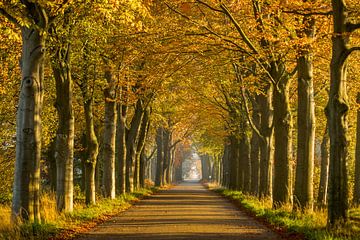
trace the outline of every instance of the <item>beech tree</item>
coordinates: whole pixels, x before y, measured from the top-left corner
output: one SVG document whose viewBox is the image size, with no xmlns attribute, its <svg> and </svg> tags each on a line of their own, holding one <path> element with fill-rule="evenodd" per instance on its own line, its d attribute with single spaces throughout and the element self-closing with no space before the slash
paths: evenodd
<svg viewBox="0 0 360 240">
<path fill-rule="evenodd" d="M 46 38 L 49 27 L 49 22 L 53 21 L 63 10 L 67 2 L 61 2 L 55 9 L 52 4 L 27 1 L 19 2 L 4 2 L 0 4 L 0 13 L 14 23 L 21 29 L 22 41 L 21 73 L 22 77 L 17 117 L 16 143 L 16 153 L 15 176 L 13 190 L 12 215 L 14 220 L 18 217 L 24 220 L 28 220 L 38 222 L 40 219 L 39 199 L 40 195 L 40 168 L 41 146 L 41 114 L 43 95 L 43 78 L 44 70 L 43 61 L 45 54 Z"/>
<path fill-rule="evenodd" d="M 360 24 L 352 22 L 348 16 L 348 10 L 344 0 L 332 0 L 333 20 L 332 55 L 330 69 L 330 87 L 329 100 L 327 105 L 330 143 L 330 156 L 329 177 L 328 222 L 330 226 L 335 226 L 342 222 L 347 221 L 348 217 L 348 175 L 347 171 L 348 145 L 348 138 L 347 134 L 348 124 L 347 115 L 349 107 L 346 85 L 346 76 L 347 58 L 354 50 L 360 50 L 360 47 L 349 47 L 348 45 L 350 34 L 360 27 Z"/>
</svg>

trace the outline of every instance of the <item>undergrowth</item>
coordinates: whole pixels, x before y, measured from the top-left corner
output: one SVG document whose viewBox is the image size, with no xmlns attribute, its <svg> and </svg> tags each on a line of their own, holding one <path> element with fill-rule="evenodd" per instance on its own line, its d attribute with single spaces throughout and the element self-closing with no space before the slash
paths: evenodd
<svg viewBox="0 0 360 240">
<path fill-rule="evenodd" d="M 285 230 L 287 235 L 293 233 L 297 234 L 305 239 L 314 240 L 338 240 L 342 239 L 353 240 L 360 240 L 360 222 L 353 218 L 360 216 L 360 209 L 353 209 L 349 211 L 351 220 L 347 223 L 338 228 L 330 229 L 326 229 L 327 214 L 326 210 L 304 211 L 305 212 L 298 211 L 294 211 L 291 206 L 284 206 L 278 209 L 272 209 L 272 205 L 270 199 L 259 200 L 258 198 L 241 193 L 243 192 L 229 190 L 220 188 L 216 188 L 215 191 L 232 200 L 238 203 L 253 215 L 263 220 L 271 225 L 275 228 Z"/>
<path fill-rule="evenodd" d="M 141 198 L 150 194 L 158 190 L 154 188 L 149 189 L 142 189 L 132 193 L 123 194 L 112 200 L 104 198 L 98 197 L 96 205 L 86 206 L 83 200 L 76 200 L 74 206 L 74 211 L 71 213 L 59 213 L 56 209 L 55 193 L 43 193 L 41 199 L 41 223 L 25 223 L 13 225 L 10 221 L 11 208 L 10 204 L 0 205 L 0 239 L 7 239 L 11 240 L 20 239 L 42 240 L 49 239 L 66 239 L 93 226 L 98 222 L 105 220 L 109 217 L 126 209 Z"/>
</svg>

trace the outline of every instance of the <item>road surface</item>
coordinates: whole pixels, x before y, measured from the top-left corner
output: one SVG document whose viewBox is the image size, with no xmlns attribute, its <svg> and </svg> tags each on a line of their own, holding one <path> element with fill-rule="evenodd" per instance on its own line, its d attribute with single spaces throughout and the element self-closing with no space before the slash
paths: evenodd
<svg viewBox="0 0 360 240">
<path fill-rule="evenodd" d="M 184 182 L 168 190 L 162 191 L 146 199 L 142 200 L 131 208 L 88 232 L 75 239 L 87 240 L 94 239 L 139 239 L 162 240 L 187 239 L 188 240 L 212 240 L 219 239 L 223 240 L 238 239 L 260 240 L 267 239 L 281 239 L 279 236 L 257 221 L 243 213 L 239 209 L 226 199 L 206 189 L 198 183 L 194 182 Z"/>
</svg>

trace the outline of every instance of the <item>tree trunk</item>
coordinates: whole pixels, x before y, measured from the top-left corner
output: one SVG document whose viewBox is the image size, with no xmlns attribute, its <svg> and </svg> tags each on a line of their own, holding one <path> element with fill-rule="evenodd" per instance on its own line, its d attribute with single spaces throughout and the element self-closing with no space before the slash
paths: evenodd
<svg viewBox="0 0 360 240">
<path fill-rule="evenodd" d="M 56 50 L 56 53 L 52 61 L 52 67 L 56 84 L 56 99 L 55 104 L 58 114 L 58 128 L 56 136 L 55 155 L 56 160 L 57 178 L 56 197 L 58 211 L 73 212 L 73 169 L 74 147 L 74 115 L 72 105 L 72 99 L 73 83 L 70 70 L 70 45 L 65 46 L 63 49 L 60 45 Z"/>
<path fill-rule="evenodd" d="M 259 197 L 262 198 L 271 196 L 272 192 L 272 173 L 273 151 L 273 106 L 272 102 L 273 94 L 273 86 L 269 83 L 264 90 L 264 94 L 259 96 L 259 102 L 261 117 L 260 123 L 260 127 L 261 133 L 264 138 L 264 142 L 260 144 L 260 176 Z"/>
<path fill-rule="evenodd" d="M 145 110 L 142 121 L 137 143 L 136 158 L 137 167 L 136 174 L 136 188 L 140 188 L 140 187 L 144 186 L 144 176 L 145 172 L 144 169 L 145 165 L 144 160 L 144 152 L 145 142 L 149 128 L 150 124 L 149 118 L 149 114 L 150 114 L 148 110 Z"/>
<path fill-rule="evenodd" d="M 87 158 L 85 162 L 85 197 L 86 197 L 85 201 L 87 205 L 97 204 L 95 199 L 96 191 L 96 184 L 95 179 L 96 165 L 98 153 L 98 149 L 99 147 L 97 138 L 95 133 L 94 126 L 93 111 L 93 107 L 92 98 L 84 101 L 84 109 L 86 125 L 86 131 L 87 153 Z M 83 95 L 86 96 L 88 95 Z"/>
<path fill-rule="evenodd" d="M 291 185 L 291 149 L 292 151 L 291 141 L 292 121 L 289 100 L 289 78 L 280 73 L 281 69 L 285 67 L 282 63 L 272 63 L 277 65 L 272 68 L 273 71 L 272 76 L 276 80 L 277 84 L 274 90 L 273 98 L 274 110 L 274 133 L 275 141 L 274 164 L 274 177 L 273 200 L 273 207 L 276 208 L 290 202 L 292 186 Z M 274 69 L 278 69 L 275 72 Z"/>
<path fill-rule="evenodd" d="M 330 141 L 329 137 L 328 124 L 326 124 L 326 128 L 325 131 L 321 145 L 321 163 L 320 182 L 319 187 L 318 198 L 317 202 L 320 208 L 326 207 L 327 203 L 328 188 L 329 170 L 329 147 Z"/>
<path fill-rule="evenodd" d="M 229 189 L 235 190 L 238 189 L 238 183 L 237 179 L 238 173 L 239 151 L 239 141 L 236 136 L 232 135 L 230 135 L 229 140 L 230 138 L 229 153 L 228 157 L 229 165 L 229 180 L 228 185 L 229 183 Z"/>
<path fill-rule="evenodd" d="M 51 191 L 56 191 L 57 179 L 56 173 L 57 171 L 55 156 L 55 150 L 56 138 L 53 138 L 50 143 L 46 152 L 46 159 L 48 166 L 48 172 L 49 176 L 50 186 Z"/>
<path fill-rule="evenodd" d="M 248 130 L 245 130 L 241 141 L 242 142 L 240 146 L 240 155 L 241 161 L 243 164 L 242 169 L 243 167 L 243 173 L 242 190 L 247 193 L 251 192 L 250 191 L 251 183 L 251 171 L 250 152 L 250 142 L 249 137 L 247 133 Z"/>
<path fill-rule="evenodd" d="M 260 179 L 260 145 L 259 141 L 260 141 L 259 137 L 253 130 L 252 135 L 250 142 L 250 146 L 251 152 L 250 151 L 251 171 L 251 189 L 250 191 L 252 195 L 258 196 L 259 191 Z M 252 120 L 258 129 L 260 129 L 260 123 L 261 117 L 260 112 L 259 105 L 257 100 L 259 99 L 259 95 L 256 95 L 253 105 L 253 109 Z"/>
<path fill-rule="evenodd" d="M 347 221 L 348 217 L 347 213 L 348 207 L 348 176 L 347 169 L 348 141 L 347 132 L 348 128 L 347 115 L 349 108 L 346 86 L 346 59 L 349 53 L 346 45 L 349 40 L 350 33 L 347 27 L 348 22 L 346 8 L 343 0 L 332 0 L 334 33 L 332 39 L 332 56 L 330 68 L 330 91 L 328 105 L 327 104 L 330 142 L 330 156 L 329 177 L 328 222 L 330 226 L 334 226 L 340 223 Z"/>
<path fill-rule="evenodd" d="M 103 159 L 104 167 L 103 171 L 104 185 L 104 194 L 106 198 L 115 199 L 115 152 L 116 130 L 116 122 L 117 116 L 116 107 L 116 103 L 115 82 L 113 78 L 112 73 L 109 68 L 105 73 L 105 77 L 107 81 L 108 85 L 104 90 L 105 104 L 105 118 L 104 122 Z"/>
<path fill-rule="evenodd" d="M 138 144 L 139 133 L 143 116 L 144 111 L 143 110 L 143 104 L 141 99 L 138 99 L 136 105 L 135 109 L 135 113 L 132 119 L 131 123 L 130 128 L 126 137 L 126 147 L 127 151 L 126 156 L 126 191 L 129 192 L 133 192 L 134 190 L 134 178 L 136 158 L 137 142 Z"/>
<path fill-rule="evenodd" d="M 117 135 L 116 137 L 118 146 L 117 147 L 118 175 L 118 190 L 120 194 L 124 194 L 126 191 L 126 155 L 127 151 L 126 146 L 126 122 L 127 110 L 127 106 L 125 105 L 118 104 L 117 109 L 118 114 Z"/>
<path fill-rule="evenodd" d="M 210 165 L 209 159 L 209 155 L 203 155 L 199 158 L 201 159 L 202 175 L 202 180 L 205 181 L 209 181 Z"/>
<path fill-rule="evenodd" d="M 314 158 L 315 134 L 315 109 L 313 83 L 313 73 L 312 54 L 309 49 L 312 47 L 306 45 L 300 52 L 300 56 L 297 61 L 298 75 L 298 116 L 297 120 L 298 126 L 297 155 L 296 173 L 294 197 L 294 207 L 304 209 L 306 208 L 311 209 L 313 208 L 313 180 Z M 304 29 L 305 37 L 310 38 L 314 38 L 315 28 L 314 29 L 315 21 L 313 17 L 304 17 L 305 31 Z"/>
<path fill-rule="evenodd" d="M 357 118 L 356 137 L 356 141 L 355 160 L 355 168 L 354 179 L 355 177 L 354 192 L 353 201 L 354 205 L 358 206 L 360 203 L 360 108 L 358 108 L 357 111 Z M 360 104 L 360 93 L 358 93 L 357 96 L 357 104 Z"/>
<path fill-rule="evenodd" d="M 145 188 L 145 182 L 146 166 L 146 156 L 144 152 L 144 149 L 143 149 L 140 155 L 140 176 L 139 180 L 140 184 L 140 188 Z"/>
<path fill-rule="evenodd" d="M 163 184 L 170 184 L 169 179 L 170 160 L 170 150 L 171 138 L 171 134 L 170 130 L 166 129 L 164 129 L 163 134 L 163 145 L 164 143 L 163 149 L 164 155 L 163 168 L 163 172 L 162 177 L 163 175 L 163 181 L 162 179 Z"/>
<path fill-rule="evenodd" d="M 157 153 L 156 169 L 155 186 L 159 186 L 158 187 L 163 185 L 162 178 L 163 180 L 163 167 L 164 155 L 163 146 L 164 148 L 163 139 L 163 129 L 162 127 L 158 127 L 156 134 Z"/>
<path fill-rule="evenodd" d="M 39 26 L 21 27 L 22 43 L 21 73 L 22 77 L 20 89 L 20 95 L 17 114 L 16 137 L 16 154 L 15 173 L 13 189 L 12 214 L 12 220 L 15 221 L 18 216 L 23 220 L 27 220 L 36 222 L 40 222 L 40 208 L 39 204 L 40 184 L 40 169 L 41 147 L 41 120 L 42 98 L 43 61 L 45 50 L 45 35 L 40 33 Z M 40 19 L 38 5 L 29 15 L 38 17 Z M 43 23 L 37 21 L 38 25 Z M 43 21 L 42 17 L 39 21 Z"/>
<path fill-rule="evenodd" d="M 222 166 L 223 164 L 222 173 L 222 181 L 221 185 L 225 187 L 226 188 L 230 188 L 230 169 L 229 171 L 230 165 L 230 143 L 225 143 L 224 149 L 224 153 L 222 159 Z"/>
</svg>

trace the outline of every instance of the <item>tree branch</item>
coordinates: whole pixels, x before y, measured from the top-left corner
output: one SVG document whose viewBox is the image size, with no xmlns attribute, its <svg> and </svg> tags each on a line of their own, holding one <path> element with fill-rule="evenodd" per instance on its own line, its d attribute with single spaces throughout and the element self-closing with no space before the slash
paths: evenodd
<svg viewBox="0 0 360 240">
<path fill-rule="evenodd" d="M 245 108 L 246 112 L 246 116 L 249 122 L 252 129 L 258 136 L 261 140 L 265 142 L 265 139 L 263 135 L 262 135 L 257 127 L 252 120 L 252 119 L 250 116 L 250 111 L 248 106 L 248 102 L 247 102 L 244 83 L 243 78 L 238 68 L 238 65 L 235 63 L 233 63 L 233 67 L 237 78 L 238 80 L 241 84 L 241 96 L 244 103 Z"/>
<path fill-rule="evenodd" d="M 341 61 L 342 63 L 346 61 L 346 60 L 352 52 L 356 51 L 360 51 L 360 46 L 355 46 L 357 47 L 352 47 L 348 49 L 344 53 L 341 57 Z"/>
<path fill-rule="evenodd" d="M 205 6 L 214 11 L 218 12 L 223 13 L 223 11 L 219 9 L 217 9 L 204 2 L 200 0 L 197 0 L 195 1 Z"/>
<path fill-rule="evenodd" d="M 248 37 L 246 35 L 239 24 L 230 12 L 226 6 L 227 5 L 221 4 L 220 6 L 223 11 L 230 19 L 233 23 L 235 27 L 241 36 L 243 40 L 246 44 L 254 53 L 258 54 L 258 52 L 256 48 L 252 43 Z"/>
<path fill-rule="evenodd" d="M 1 8 L 0 9 L 0 15 L 2 15 L 7 18 L 10 22 L 14 23 L 17 27 L 21 27 L 21 25 L 18 20 L 6 11 L 5 9 Z"/>
<path fill-rule="evenodd" d="M 346 31 L 351 33 L 352 32 L 360 28 L 360 23 L 354 23 L 348 22 L 346 25 Z"/>
<path fill-rule="evenodd" d="M 329 16 L 333 14 L 333 11 L 322 12 L 318 12 L 314 11 L 314 12 L 303 10 L 304 11 L 296 10 L 282 10 L 283 13 L 285 13 L 299 15 L 307 17 L 308 16 Z"/>
<path fill-rule="evenodd" d="M 151 153 L 147 158 L 146 156 L 146 162 L 148 162 L 153 156 L 157 149 L 158 148 L 154 147 Z"/>
</svg>

